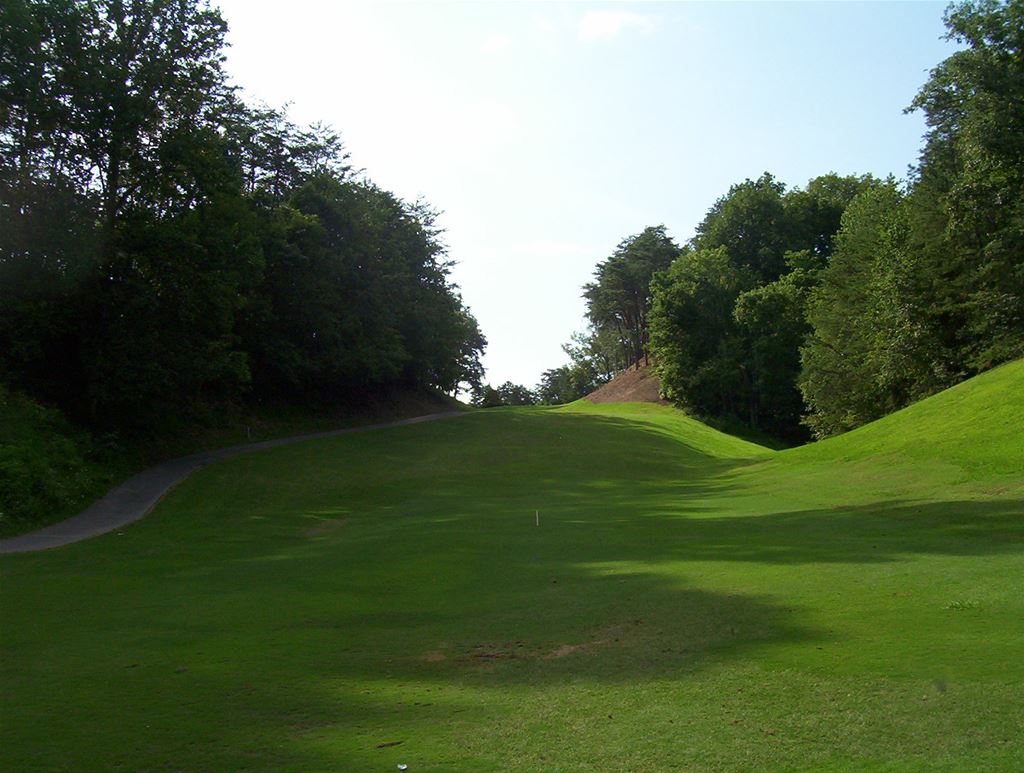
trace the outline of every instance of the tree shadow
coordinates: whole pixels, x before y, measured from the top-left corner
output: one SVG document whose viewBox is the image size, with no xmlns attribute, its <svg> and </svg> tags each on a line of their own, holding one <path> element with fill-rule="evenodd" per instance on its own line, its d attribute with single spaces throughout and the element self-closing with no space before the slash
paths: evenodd
<svg viewBox="0 0 1024 773">
<path fill-rule="evenodd" d="M 109 768 L 228 768 L 363 769 L 392 762 L 393 743 L 417 744 L 427 767 L 456 769 L 466 762 L 453 749 L 472 744 L 479 725 L 500 726 L 521 701 L 538 701 L 573 684 L 620 697 L 658 684 L 686 684 L 712 669 L 755 662 L 774 647 L 825 643 L 833 634 L 814 625 L 804 609 L 776 595 L 700 588 L 691 561 L 774 565 L 893 562 L 912 554 L 979 555 L 1018 552 L 1024 547 L 1024 504 L 1020 500 L 886 503 L 729 516 L 725 494 L 754 459 L 710 457 L 698 447 L 642 422 L 582 414 L 510 413 L 322 442 L 314 448 L 320 466 L 304 477 L 295 471 L 309 465 L 311 448 L 290 447 L 216 466 L 172 494 L 162 511 L 118 537 L 32 559 L 52 577 L 70 577 L 59 605 L 80 620 L 102 621 L 103 648 L 95 648 L 96 628 L 68 625 L 43 660 L 23 656 L 6 683 L 19 700 L 19 717 L 6 730 L 22 747 L 55 748 L 61 761 L 95 752 L 96 737 L 115 739 L 103 748 Z M 129 574 L 115 586 L 82 574 L 80 549 Z M 42 672 L 63 686 L 59 697 L 38 688 Z M 54 716 L 71 717 L 54 740 Z M 19 609 L 26 620 L 33 613 L 30 596 Z M 7 609 L 12 631 L 19 612 Z"/>
</svg>

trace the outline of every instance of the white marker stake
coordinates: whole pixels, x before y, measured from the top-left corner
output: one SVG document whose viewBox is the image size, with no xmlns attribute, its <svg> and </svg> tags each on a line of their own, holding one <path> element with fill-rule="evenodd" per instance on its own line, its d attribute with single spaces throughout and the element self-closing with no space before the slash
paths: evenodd
<svg viewBox="0 0 1024 773">
<path fill-rule="evenodd" d="M 539 528 L 539 510 L 535 510 L 536 527 L 537 525 Z"/>
</svg>

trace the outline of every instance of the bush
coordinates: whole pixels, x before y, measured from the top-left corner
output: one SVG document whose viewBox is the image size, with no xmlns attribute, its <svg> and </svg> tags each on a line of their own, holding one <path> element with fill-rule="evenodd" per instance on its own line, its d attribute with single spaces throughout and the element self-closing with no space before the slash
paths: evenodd
<svg viewBox="0 0 1024 773">
<path fill-rule="evenodd" d="M 9 530 L 13 522 L 51 521 L 55 516 L 71 514 L 72 510 L 87 503 L 96 490 L 96 469 L 86 458 L 88 439 L 76 434 L 59 413 L 0 386 L 0 512 L 0 530 Z"/>
</svg>

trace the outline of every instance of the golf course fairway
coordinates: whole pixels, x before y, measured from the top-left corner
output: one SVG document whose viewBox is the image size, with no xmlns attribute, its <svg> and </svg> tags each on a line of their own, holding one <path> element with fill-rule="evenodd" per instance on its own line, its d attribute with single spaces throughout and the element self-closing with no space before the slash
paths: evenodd
<svg viewBox="0 0 1024 773">
<path fill-rule="evenodd" d="M 638 404 L 485 410 L 463 418 L 298 444 L 213 464 L 172 490 L 150 515 L 122 531 L 52 551 L 2 558 L 2 721 L 0 767 L 5 770 L 337 770 L 482 771 L 1023 770 L 1024 748 L 1024 363 L 1015 361 L 847 435 L 778 453 L 717 432 L 669 407 Z"/>
</svg>

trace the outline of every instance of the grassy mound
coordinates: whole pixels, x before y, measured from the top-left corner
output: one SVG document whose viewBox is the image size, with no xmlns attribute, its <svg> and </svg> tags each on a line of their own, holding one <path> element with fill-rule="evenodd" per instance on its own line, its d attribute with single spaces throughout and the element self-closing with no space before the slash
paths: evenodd
<svg viewBox="0 0 1024 773">
<path fill-rule="evenodd" d="M 1024 360 L 1005 364 L 877 421 L 842 435 L 788 452 L 790 458 L 822 461 L 839 459 L 848 460 L 897 455 L 910 462 L 936 460 L 959 466 L 970 479 L 977 479 L 1020 474 L 1024 451 Z"/>
<path fill-rule="evenodd" d="M 5 558 L 2 686 L 7 708 L 0 729 L 0 766 L 9 769 L 336 769 L 500 770 L 1018 770 L 1024 767 L 1024 593 L 1024 452 L 1004 425 L 1021 410 L 1021 367 L 1009 365 L 855 433 L 812 447 L 776 452 L 716 432 L 660 405 L 574 405 L 556 409 L 495 409 L 450 421 L 319 441 L 239 458 L 207 468 L 173 491 L 150 517 L 119 533 L 48 553 Z"/>
</svg>

